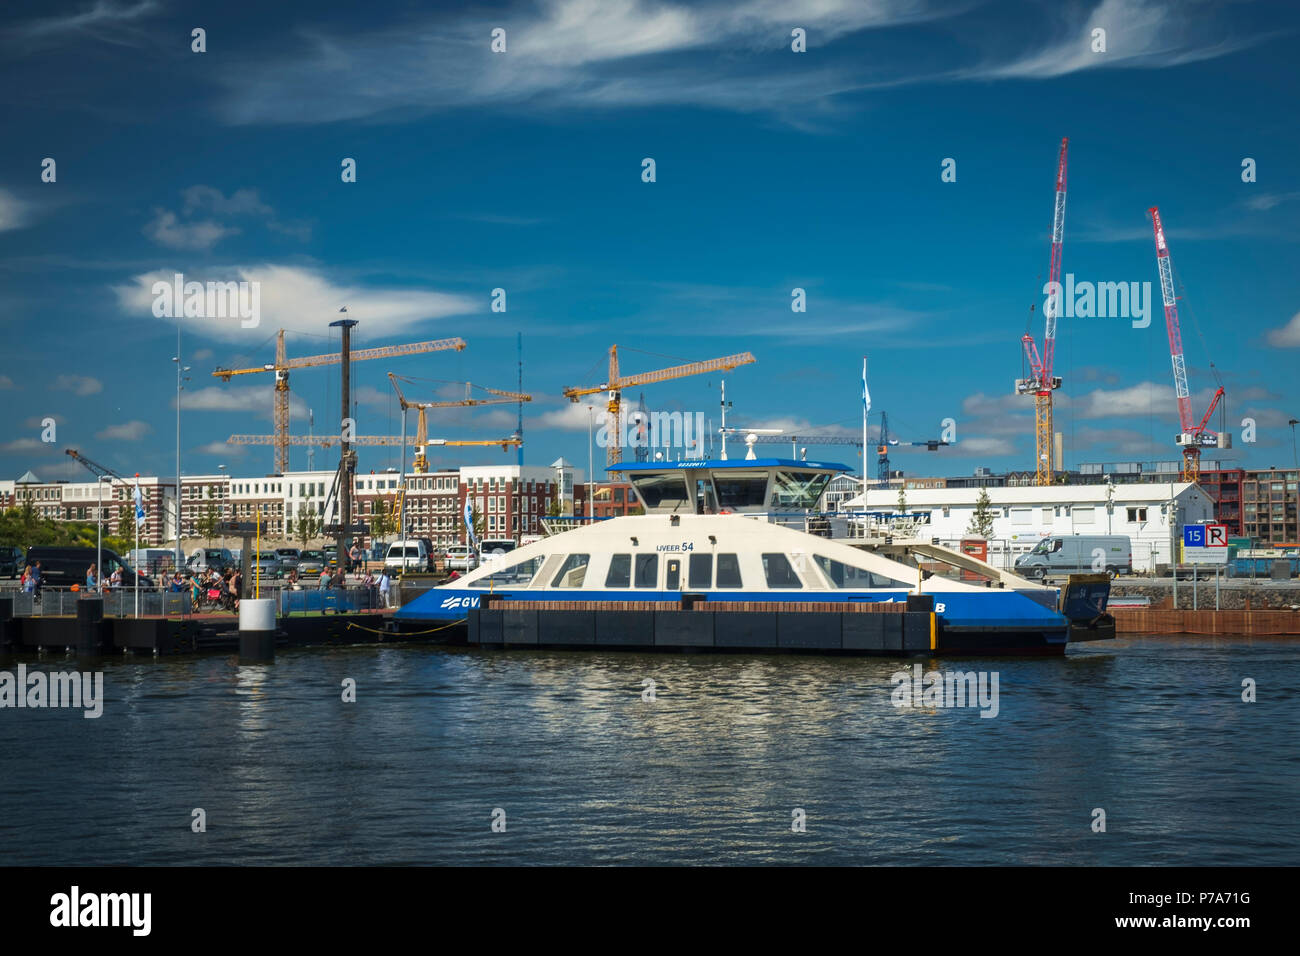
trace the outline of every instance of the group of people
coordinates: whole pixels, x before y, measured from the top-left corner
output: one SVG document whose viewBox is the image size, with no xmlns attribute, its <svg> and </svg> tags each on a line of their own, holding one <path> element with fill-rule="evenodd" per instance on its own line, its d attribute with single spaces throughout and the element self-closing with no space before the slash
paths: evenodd
<svg viewBox="0 0 1300 956">
<path fill-rule="evenodd" d="M 39 596 L 41 587 L 41 562 L 38 560 L 24 568 L 20 582 L 20 588 L 23 593 Z"/>
</svg>

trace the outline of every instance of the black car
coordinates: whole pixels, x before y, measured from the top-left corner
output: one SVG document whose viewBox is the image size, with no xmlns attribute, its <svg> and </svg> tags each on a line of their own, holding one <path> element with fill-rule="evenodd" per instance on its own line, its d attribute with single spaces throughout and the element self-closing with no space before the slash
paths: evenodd
<svg viewBox="0 0 1300 956">
<path fill-rule="evenodd" d="M 10 546 L 0 547 L 0 577 L 7 576 L 12 579 L 17 577 L 21 572 L 24 553 L 20 548 Z"/>
<path fill-rule="evenodd" d="M 39 546 L 28 549 L 25 561 L 26 565 L 34 566 L 37 560 L 41 563 L 41 586 L 65 588 L 74 585 L 84 588 L 89 567 L 97 562 L 97 556 L 102 558 L 101 576 L 104 581 L 118 568 L 122 569 L 121 582 L 122 587 L 135 587 L 136 574 L 124 560 L 109 548 L 98 551 L 93 547 L 63 547 Z M 140 587 L 153 587 L 153 581 L 142 573 L 139 578 Z"/>
</svg>

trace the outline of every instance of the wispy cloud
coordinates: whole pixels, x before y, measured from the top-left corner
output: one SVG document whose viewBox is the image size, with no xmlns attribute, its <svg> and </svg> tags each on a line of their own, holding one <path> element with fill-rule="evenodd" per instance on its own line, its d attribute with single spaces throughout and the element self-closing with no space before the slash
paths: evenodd
<svg viewBox="0 0 1300 956">
<path fill-rule="evenodd" d="M 1266 211 L 1284 203 L 1300 199 L 1300 191 L 1279 193 L 1263 193 L 1251 197 L 1243 203 L 1247 208 L 1258 211 Z"/>
<path fill-rule="evenodd" d="M 201 184 L 189 187 L 182 191 L 183 204 L 179 213 L 156 206 L 153 217 L 144 227 L 145 236 L 168 248 L 190 250 L 208 250 L 221 240 L 241 233 L 241 228 L 228 222 L 235 219 L 262 221 L 268 229 L 303 240 L 311 239 L 311 226 L 302 222 L 284 222 L 276 217 L 275 210 L 261 199 L 257 190 L 245 188 L 236 190 L 228 196 L 215 188 Z"/>
<path fill-rule="evenodd" d="M 1217 58 L 1248 48 L 1264 38 L 1255 36 L 1230 36 L 1224 23 L 1193 15 L 1188 4 L 1164 0 L 1105 0 L 1088 11 L 1069 5 L 1060 6 L 1060 21 L 1044 45 L 1006 60 L 990 60 L 955 73 L 955 79 L 1047 79 L 1091 69 L 1121 68 L 1158 69 Z M 1097 30 L 1104 31 L 1105 51 L 1095 49 Z M 1196 13 L 1207 14 L 1209 9 L 1202 6 Z"/>
<path fill-rule="evenodd" d="M 129 44 L 141 40 L 138 23 L 160 11 L 162 6 L 155 0 L 141 0 L 135 3 L 119 3 L 112 0 L 98 0 L 84 6 L 75 12 L 19 22 L 4 32 L 8 35 L 31 45 L 47 45 L 77 37 L 91 37 L 99 41 L 120 44 Z"/>
<path fill-rule="evenodd" d="M 1023 30 L 986 31 L 1007 36 L 1004 49 L 977 51 L 969 63 L 952 67 L 880 57 L 851 56 L 835 42 L 846 36 L 940 20 L 959 21 L 972 5 L 968 0 L 712 0 L 694 3 L 647 0 L 544 0 L 492 14 L 442 11 L 402 25 L 349 34 L 302 30 L 296 48 L 249 60 L 220 74 L 227 89 L 219 110 L 232 123 L 318 123 L 361 118 L 399 118 L 415 113 L 488 105 L 559 109 L 692 105 L 742 112 L 771 112 L 796 125 L 811 126 L 838 96 L 912 85 L 984 80 L 1038 80 L 1099 68 L 1164 68 L 1224 56 L 1261 42 L 1262 36 L 1233 34 L 1229 20 L 1205 4 L 1191 11 L 1168 0 L 1107 0 L 1089 5 L 1045 6 Z M 788 52 L 792 26 L 804 28 L 817 58 L 796 58 L 777 70 L 771 58 Z M 506 28 L 507 52 L 495 54 L 489 48 L 491 30 Z M 1107 52 L 1092 53 L 1092 29 L 1107 30 Z M 1025 36 L 1049 38 L 1028 50 L 1019 40 Z"/>
</svg>

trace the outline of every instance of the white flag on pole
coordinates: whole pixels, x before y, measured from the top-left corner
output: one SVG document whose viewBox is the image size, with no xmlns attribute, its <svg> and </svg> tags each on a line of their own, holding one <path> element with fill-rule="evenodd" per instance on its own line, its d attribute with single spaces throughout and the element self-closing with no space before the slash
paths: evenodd
<svg viewBox="0 0 1300 956">
<path fill-rule="evenodd" d="M 864 414 L 869 412 L 871 407 L 871 401 L 867 383 L 867 370 L 866 359 L 864 356 L 862 374 Z"/>
<path fill-rule="evenodd" d="M 137 526 L 141 526 L 144 524 L 146 517 L 142 499 L 141 491 L 137 479 L 133 494 L 133 498 L 135 506 L 135 518 Z"/>
</svg>

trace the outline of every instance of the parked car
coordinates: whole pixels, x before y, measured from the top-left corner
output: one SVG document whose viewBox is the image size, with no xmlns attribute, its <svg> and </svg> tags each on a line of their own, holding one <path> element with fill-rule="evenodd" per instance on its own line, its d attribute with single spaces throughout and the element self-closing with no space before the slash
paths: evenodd
<svg viewBox="0 0 1300 956">
<path fill-rule="evenodd" d="M 250 577 L 257 575 L 264 579 L 278 577 L 281 573 L 281 567 L 276 551 L 268 551 L 255 552 L 250 558 L 250 566 L 249 573 Z"/>
<path fill-rule="evenodd" d="M 300 552 L 297 566 L 300 577 L 305 578 L 309 576 L 318 576 L 323 568 L 327 566 L 327 560 L 323 551 L 319 550 L 304 550 Z"/>
<path fill-rule="evenodd" d="M 84 587 L 88 568 L 97 561 L 97 554 L 101 559 L 101 575 L 105 581 L 120 567 L 122 587 L 135 587 L 137 574 L 127 562 L 110 549 L 97 549 L 93 547 L 66 547 L 38 546 L 28 549 L 25 559 L 25 565 L 34 565 L 37 560 L 41 561 L 42 587 Z M 154 581 L 142 573 L 139 578 L 140 587 L 152 587 Z"/>
<path fill-rule="evenodd" d="M 478 558 L 473 548 L 463 545 L 453 545 L 448 547 L 446 557 L 446 571 L 454 570 L 462 572 L 468 572 L 478 567 Z"/>
<path fill-rule="evenodd" d="M 0 547 L 0 576 L 7 576 L 11 578 L 17 578 L 23 569 L 24 553 L 20 548 L 12 546 Z"/>
<path fill-rule="evenodd" d="M 338 567 L 337 552 L 337 546 L 328 546 L 323 549 L 323 553 L 329 567 L 333 569 Z"/>
<path fill-rule="evenodd" d="M 238 558 L 230 549 L 220 548 L 205 548 L 195 550 L 186 562 L 186 569 L 191 572 L 200 572 L 210 570 L 221 572 L 229 568 L 238 566 Z"/>
<path fill-rule="evenodd" d="M 385 570 L 390 573 L 417 572 L 425 572 L 430 569 L 433 558 L 432 552 L 423 540 L 417 539 L 398 540 L 390 545 L 384 562 Z"/>
<path fill-rule="evenodd" d="M 1042 539 L 1033 550 L 1016 559 L 1015 571 L 1025 577 L 1036 577 L 1041 581 L 1048 577 L 1104 570 L 1113 578 L 1120 574 L 1132 574 L 1132 551 L 1130 537 L 1119 535 L 1073 535 L 1069 536 L 1050 536 Z"/>
<path fill-rule="evenodd" d="M 286 574 L 291 570 L 299 566 L 300 550 L 296 548 L 280 548 L 275 550 L 281 566 L 282 574 Z"/>
</svg>

